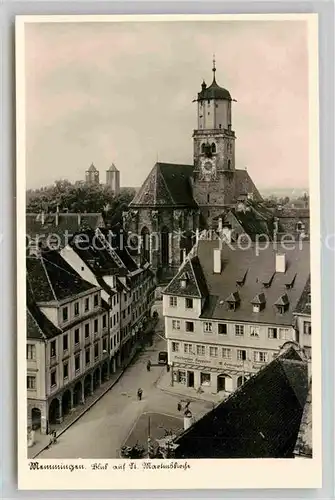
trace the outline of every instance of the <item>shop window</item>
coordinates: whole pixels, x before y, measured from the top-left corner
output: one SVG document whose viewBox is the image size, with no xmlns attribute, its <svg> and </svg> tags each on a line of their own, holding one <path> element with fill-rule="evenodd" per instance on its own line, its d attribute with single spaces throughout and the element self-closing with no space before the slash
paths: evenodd
<svg viewBox="0 0 335 500">
<path fill-rule="evenodd" d="M 209 386 L 211 381 L 211 377 L 209 373 L 205 373 L 201 372 L 200 375 L 200 382 L 202 386 Z"/>
</svg>

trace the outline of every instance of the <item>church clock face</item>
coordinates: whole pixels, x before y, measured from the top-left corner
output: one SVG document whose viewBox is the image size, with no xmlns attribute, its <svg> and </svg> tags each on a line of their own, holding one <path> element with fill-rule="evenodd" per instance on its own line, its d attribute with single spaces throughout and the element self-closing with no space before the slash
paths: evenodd
<svg viewBox="0 0 335 500">
<path fill-rule="evenodd" d="M 201 176 L 202 180 L 208 181 L 215 180 L 216 176 L 216 165 L 215 158 L 210 158 L 206 157 L 201 160 Z"/>
</svg>

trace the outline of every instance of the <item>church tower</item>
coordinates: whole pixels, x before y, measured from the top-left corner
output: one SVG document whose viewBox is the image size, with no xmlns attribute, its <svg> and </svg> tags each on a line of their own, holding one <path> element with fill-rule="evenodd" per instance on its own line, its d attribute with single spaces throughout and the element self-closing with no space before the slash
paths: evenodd
<svg viewBox="0 0 335 500">
<path fill-rule="evenodd" d="M 196 100 L 197 106 L 197 129 L 193 132 L 194 150 L 193 195 L 200 208 L 205 220 L 211 225 L 211 219 L 222 212 L 223 208 L 234 203 L 235 199 L 235 133 L 232 127 L 232 99 L 228 90 L 219 86 L 216 81 L 216 72 L 215 59 L 213 59 L 213 80 L 210 87 L 203 81 L 200 91 Z"/>
</svg>

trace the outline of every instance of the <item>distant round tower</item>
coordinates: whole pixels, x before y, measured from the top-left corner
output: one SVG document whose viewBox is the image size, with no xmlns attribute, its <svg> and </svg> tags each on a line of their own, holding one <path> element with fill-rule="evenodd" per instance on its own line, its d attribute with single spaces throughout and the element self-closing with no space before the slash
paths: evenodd
<svg viewBox="0 0 335 500">
<path fill-rule="evenodd" d="M 112 164 L 106 172 L 106 185 L 110 186 L 115 195 L 118 195 L 120 191 L 120 171 L 116 168 L 114 164 Z"/>
<path fill-rule="evenodd" d="M 96 168 L 93 163 L 91 165 L 85 173 L 85 179 L 87 184 L 94 185 L 98 185 L 99 183 L 99 172 Z"/>
</svg>

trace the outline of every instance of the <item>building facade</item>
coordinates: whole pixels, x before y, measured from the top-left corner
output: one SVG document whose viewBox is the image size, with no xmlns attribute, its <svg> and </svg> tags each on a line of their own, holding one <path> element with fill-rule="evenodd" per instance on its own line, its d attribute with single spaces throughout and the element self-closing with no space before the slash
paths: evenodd
<svg viewBox="0 0 335 500">
<path fill-rule="evenodd" d="M 27 258 L 27 400 L 28 426 L 40 427 L 43 434 L 48 432 L 53 424 L 61 423 L 63 419 L 72 409 L 85 401 L 103 381 L 107 380 L 114 368 L 109 361 L 109 306 L 101 297 L 101 288 L 85 281 L 65 262 L 57 252 L 50 251 L 46 254 Z"/>
<path fill-rule="evenodd" d="M 303 292 L 309 273 L 309 246 L 307 242 L 303 250 L 295 249 L 281 253 L 271 247 L 257 255 L 254 246 L 246 251 L 224 244 L 218 249 L 218 241 L 199 240 L 195 252 L 186 259 L 177 274 L 163 292 L 163 312 L 165 320 L 165 329 L 168 346 L 168 358 L 171 369 L 171 384 L 194 388 L 200 392 L 229 393 L 233 391 L 265 365 L 275 358 L 283 345 L 288 342 L 298 344 L 302 341 L 296 326 L 293 312 Z"/>
</svg>

